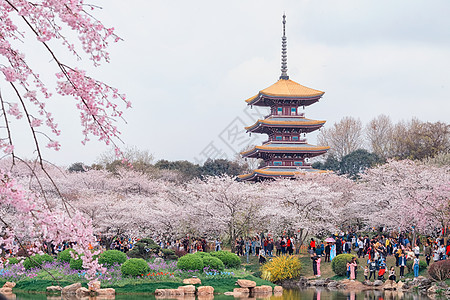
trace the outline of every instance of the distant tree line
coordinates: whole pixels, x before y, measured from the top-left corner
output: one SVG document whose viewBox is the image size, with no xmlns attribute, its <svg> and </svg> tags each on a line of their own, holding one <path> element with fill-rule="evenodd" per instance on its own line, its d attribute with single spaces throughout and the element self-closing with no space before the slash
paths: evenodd
<svg viewBox="0 0 450 300">
<path fill-rule="evenodd" d="M 450 152 L 450 125 L 442 122 L 423 122 L 415 118 L 408 121 L 401 121 L 394 124 L 388 116 L 381 115 L 371 120 L 365 127 L 360 120 L 352 117 L 346 117 L 329 128 L 323 128 L 318 136 L 318 145 L 331 146 L 325 160 L 317 161 L 312 165 L 315 169 L 332 170 L 340 174 L 346 174 L 355 179 L 366 169 L 385 162 L 390 159 L 399 160 L 407 159 L 414 160 L 430 160 L 440 155 L 439 161 L 445 162 Z"/>
<path fill-rule="evenodd" d="M 163 159 L 153 163 L 153 156 L 147 151 L 142 151 L 135 148 L 129 148 L 124 151 L 125 160 L 118 160 L 114 153 L 106 153 L 102 154 L 96 163 L 88 166 L 80 162 L 73 163 L 68 169 L 69 172 L 84 172 L 91 169 L 98 170 L 106 170 L 114 174 L 119 174 L 119 170 L 123 168 L 133 170 L 145 174 L 150 178 L 156 179 L 161 178 L 173 181 L 188 181 L 197 178 L 204 178 L 207 176 L 216 176 L 223 175 L 236 176 L 244 173 L 248 171 L 248 167 L 245 163 L 227 160 L 228 159 L 208 159 L 203 165 L 195 164 L 186 160 L 170 161 Z"/>
</svg>

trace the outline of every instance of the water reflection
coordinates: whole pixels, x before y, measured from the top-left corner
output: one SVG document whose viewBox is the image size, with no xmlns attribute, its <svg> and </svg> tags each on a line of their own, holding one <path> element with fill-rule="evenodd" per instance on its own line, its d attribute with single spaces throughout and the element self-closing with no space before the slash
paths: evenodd
<svg viewBox="0 0 450 300">
<path fill-rule="evenodd" d="M 153 295 L 122 295 L 99 297 L 86 297 L 80 299 L 89 300 L 104 300 L 108 299 L 125 300 L 148 300 L 164 299 L 187 300 L 221 300 L 244 299 L 288 300 L 292 300 L 296 299 L 305 300 L 419 300 L 442 299 L 446 299 L 445 296 L 432 298 L 414 293 L 410 293 L 398 291 L 374 291 L 352 292 L 332 291 L 324 289 L 311 289 L 301 290 L 285 290 L 282 295 L 273 295 L 250 297 L 236 297 L 223 295 L 194 297 L 190 296 L 180 297 L 156 297 Z M 7 295 L 7 299 L 27 300 L 31 299 L 36 300 L 80 300 L 76 297 L 47 296 L 43 294 L 33 294 L 19 293 Z"/>
</svg>

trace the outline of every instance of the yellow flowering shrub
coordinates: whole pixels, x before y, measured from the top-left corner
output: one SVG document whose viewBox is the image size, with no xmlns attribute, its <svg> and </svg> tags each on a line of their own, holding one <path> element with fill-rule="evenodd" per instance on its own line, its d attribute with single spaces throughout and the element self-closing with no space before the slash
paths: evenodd
<svg viewBox="0 0 450 300">
<path fill-rule="evenodd" d="M 296 256 L 288 255 L 284 255 L 277 257 L 273 258 L 273 260 L 268 262 L 261 267 L 261 271 L 262 273 L 261 277 L 266 280 L 268 280 L 272 282 L 276 282 L 281 281 L 287 279 L 297 278 L 300 276 L 301 264 L 299 260 Z"/>
</svg>

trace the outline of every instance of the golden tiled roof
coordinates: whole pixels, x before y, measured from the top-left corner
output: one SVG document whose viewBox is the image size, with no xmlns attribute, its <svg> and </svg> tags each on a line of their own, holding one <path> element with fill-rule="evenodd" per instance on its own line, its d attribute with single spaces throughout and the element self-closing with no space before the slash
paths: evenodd
<svg viewBox="0 0 450 300">
<path fill-rule="evenodd" d="M 240 154 L 244 156 L 248 154 L 257 150 L 272 150 L 293 151 L 326 151 L 330 149 L 330 147 L 328 146 L 319 146 L 307 144 L 294 143 L 290 144 L 286 144 L 286 147 L 282 146 L 278 146 L 278 143 L 271 143 L 263 145 L 260 146 L 256 146 L 251 149 L 247 151 L 241 152 Z"/>
<path fill-rule="evenodd" d="M 284 121 L 267 119 L 263 120 L 257 120 L 256 123 L 250 126 L 244 128 L 247 130 L 257 126 L 258 124 L 277 125 L 282 125 L 299 126 L 303 125 L 307 126 L 316 125 L 322 125 L 327 121 L 314 120 L 306 119 L 302 118 L 304 119 L 300 119 L 297 121 Z"/>
<path fill-rule="evenodd" d="M 246 100 L 247 103 L 249 103 L 260 95 L 272 96 L 275 97 L 302 98 L 315 97 L 320 96 L 324 94 L 324 92 L 303 86 L 289 79 L 280 79 L 274 84 L 265 89 L 261 90 L 258 95 L 256 95 Z"/>
<path fill-rule="evenodd" d="M 322 173 L 327 173 L 331 172 L 327 170 L 309 169 L 303 169 L 297 170 L 295 171 L 291 169 L 273 171 L 275 170 L 270 170 L 270 168 L 264 168 L 260 169 L 257 169 L 248 174 L 238 175 L 238 179 L 245 180 L 252 177 L 256 175 L 279 176 L 292 177 L 298 174 L 301 174 L 305 172 Z"/>
</svg>

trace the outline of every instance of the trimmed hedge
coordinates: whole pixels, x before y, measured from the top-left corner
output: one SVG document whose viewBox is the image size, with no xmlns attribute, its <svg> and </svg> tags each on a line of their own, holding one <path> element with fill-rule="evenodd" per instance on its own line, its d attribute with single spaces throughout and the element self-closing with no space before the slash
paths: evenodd
<svg viewBox="0 0 450 300">
<path fill-rule="evenodd" d="M 72 252 L 76 254 L 78 253 L 72 248 L 68 248 L 58 253 L 57 258 L 59 261 L 63 261 L 69 263 L 72 258 L 71 253 Z"/>
<path fill-rule="evenodd" d="M 116 263 L 120 265 L 122 265 L 127 259 L 127 258 L 126 254 L 120 251 L 116 250 L 107 250 L 99 255 L 98 262 L 106 266 L 111 266 Z"/>
<path fill-rule="evenodd" d="M 443 281 L 449 279 L 450 279 L 450 259 L 445 259 L 447 260 L 443 260 L 435 262 L 431 264 L 429 270 L 428 268 L 428 273 L 434 280 L 439 281 Z M 420 262 L 419 264 L 419 270 L 420 268 Z"/>
<path fill-rule="evenodd" d="M 203 259 L 203 268 L 209 267 L 209 270 L 223 271 L 224 270 L 224 266 L 223 262 L 219 259 L 215 257 L 209 256 L 204 256 Z"/>
<path fill-rule="evenodd" d="M 76 270 L 83 270 L 83 262 L 81 258 L 75 259 L 71 258 L 70 261 L 70 268 Z"/>
<path fill-rule="evenodd" d="M 235 254 L 227 251 L 222 250 L 220 251 L 214 252 L 210 252 L 210 255 L 219 259 L 223 262 L 226 268 L 237 268 L 240 266 L 241 262 L 240 258 Z"/>
<path fill-rule="evenodd" d="M 203 260 L 201 256 L 200 255 L 192 254 L 188 254 L 179 258 L 177 263 L 177 267 L 182 270 L 197 270 L 202 271 L 203 269 Z"/>
<path fill-rule="evenodd" d="M 331 262 L 331 266 L 333 271 L 336 275 L 342 276 L 346 275 L 347 269 L 347 262 L 350 262 L 355 255 L 349 254 L 340 254 L 333 258 Z M 355 261 L 358 263 L 358 260 Z"/>
<path fill-rule="evenodd" d="M 35 268 L 40 266 L 45 262 L 53 262 L 53 257 L 47 254 L 40 255 L 36 254 L 36 255 L 29 257 L 26 258 L 23 264 L 24 268 L 28 270 L 28 269 Z"/>
<path fill-rule="evenodd" d="M 194 253 L 193 255 L 195 255 L 201 257 L 203 259 L 205 257 L 211 257 L 210 253 L 204 252 L 199 251 L 199 252 Z"/>
<path fill-rule="evenodd" d="M 139 258 L 131 258 L 124 262 L 121 267 L 121 271 L 123 275 L 130 276 L 143 276 L 148 273 L 150 269 L 147 262 L 143 259 Z"/>
</svg>

